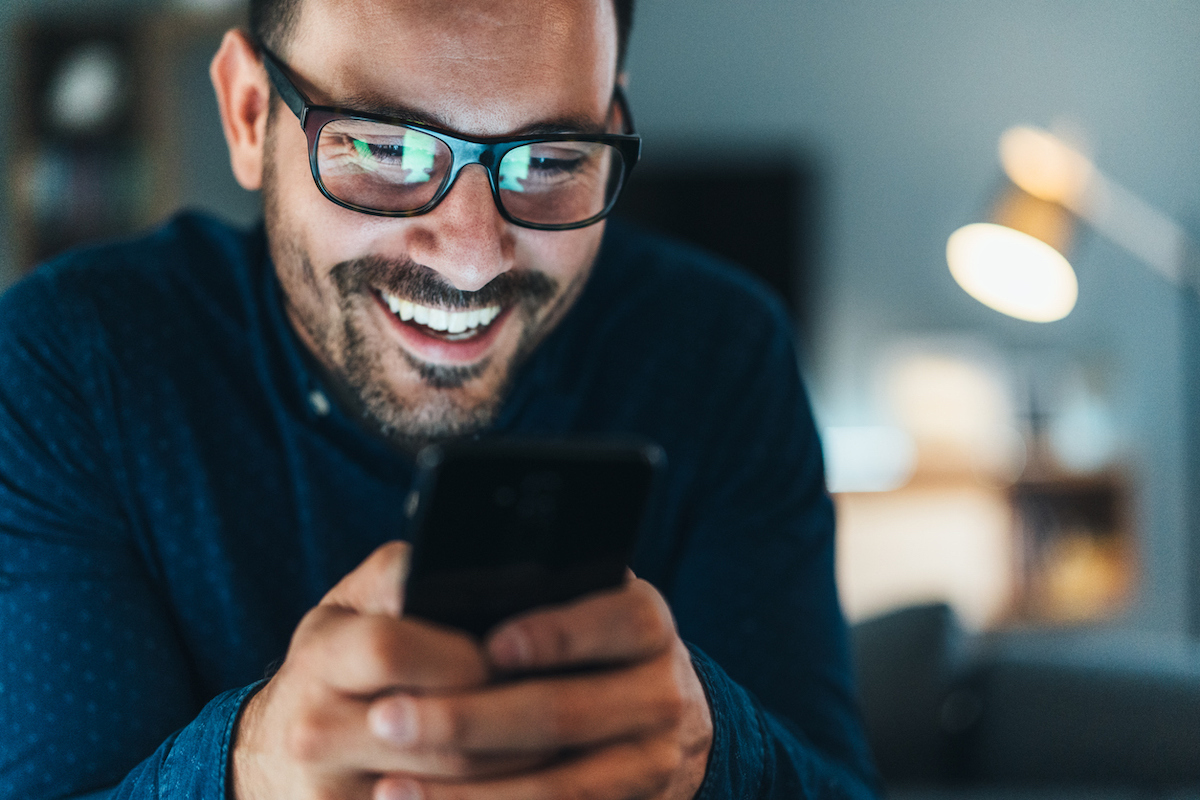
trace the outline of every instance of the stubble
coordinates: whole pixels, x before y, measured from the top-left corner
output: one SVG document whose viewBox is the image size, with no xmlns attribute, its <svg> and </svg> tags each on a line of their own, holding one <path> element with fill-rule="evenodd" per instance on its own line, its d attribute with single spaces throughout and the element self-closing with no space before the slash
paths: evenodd
<svg viewBox="0 0 1200 800">
<path fill-rule="evenodd" d="M 325 280 L 305 249 L 282 205 L 276 187 L 273 118 L 265 142 L 262 194 L 267 235 L 289 317 L 317 351 L 313 353 L 339 399 L 371 431 L 406 450 L 484 430 L 494 423 L 517 370 L 565 313 L 581 291 L 590 269 L 582 270 L 562 292 L 558 281 L 539 271 L 516 269 L 500 274 L 477 292 L 465 292 L 452 287 L 434 270 L 409 260 L 370 256 L 347 260 L 332 266 Z M 462 310 L 499 305 L 513 310 L 508 324 L 522 324 L 519 342 L 506 363 L 498 364 L 492 355 L 467 366 L 426 363 L 415 358 L 397 344 L 390 356 L 399 356 L 413 372 L 418 382 L 413 392 L 400 392 L 389 378 L 383 348 L 367 334 L 368 309 L 379 289 L 430 307 Z M 485 379 L 492 381 L 491 391 L 483 391 Z M 295 295 L 304 293 L 310 302 Z"/>
</svg>

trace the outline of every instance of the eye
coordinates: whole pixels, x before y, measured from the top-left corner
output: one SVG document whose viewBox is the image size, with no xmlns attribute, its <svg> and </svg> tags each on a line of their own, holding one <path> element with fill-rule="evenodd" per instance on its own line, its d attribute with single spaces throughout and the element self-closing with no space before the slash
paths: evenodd
<svg viewBox="0 0 1200 800">
<path fill-rule="evenodd" d="M 366 142 L 358 139 L 353 139 L 353 146 L 359 157 L 365 160 L 386 161 L 402 161 L 405 155 L 405 146 L 401 143 L 389 143 L 383 144 Z"/>
<path fill-rule="evenodd" d="M 546 144 L 530 148 L 528 156 L 528 161 L 531 169 L 545 173 L 572 172 L 582 168 L 588 161 L 593 152 L 571 143 L 563 143 L 556 145 L 550 145 Z"/>
<path fill-rule="evenodd" d="M 579 157 L 564 158 L 558 157 L 532 157 L 530 161 L 530 168 L 547 174 L 564 173 L 573 173 L 584 166 L 586 159 Z"/>
<path fill-rule="evenodd" d="M 407 135 L 401 139 L 391 138 L 377 141 L 355 138 L 351 140 L 355 156 L 361 168 L 388 180 L 400 183 L 424 183 L 430 181 L 436 167 L 437 153 L 425 136 Z"/>
<path fill-rule="evenodd" d="M 566 141 L 541 143 L 517 148 L 506 155 L 501 165 L 501 189 L 520 192 L 542 191 L 578 181 L 591 174 L 603 160 L 604 146 L 585 142 Z"/>
</svg>

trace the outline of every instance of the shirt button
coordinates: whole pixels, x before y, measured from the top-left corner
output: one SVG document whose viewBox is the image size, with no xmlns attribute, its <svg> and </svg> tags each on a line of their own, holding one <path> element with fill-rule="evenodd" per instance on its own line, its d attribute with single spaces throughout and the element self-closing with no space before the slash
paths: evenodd
<svg viewBox="0 0 1200 800">
<path fill-rule="evenodd" d="M 319 416 L 326 416 L 330 411 L 330 403 L 325 393 L 320 390 L 314 390 L 308 394 L 309 403 L 314 412 Z"/>
</svg>

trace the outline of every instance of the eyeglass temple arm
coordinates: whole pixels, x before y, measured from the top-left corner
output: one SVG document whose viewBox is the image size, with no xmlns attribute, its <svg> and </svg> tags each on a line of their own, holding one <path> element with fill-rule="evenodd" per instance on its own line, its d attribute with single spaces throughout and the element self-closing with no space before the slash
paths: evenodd
<svg viewBox="0 0 1200 800">
<path fill-rule="evenodd" d="M 614 100 L 622 114 L 624 131 L 625 134 L 634 134 L 636 130 L 626 95 L 623 86 L 618 82 L 614 88 Z"/>
<path fill-rule="evenodd" d="M 263 57 L 263 64 L 274 87 L 290 110 L 298 117 L 302 128 L 305 124 L 309 102 L 287 77 L 279 60 L 260 42 L 256 42 L 258 48 Z"/>
</svg>

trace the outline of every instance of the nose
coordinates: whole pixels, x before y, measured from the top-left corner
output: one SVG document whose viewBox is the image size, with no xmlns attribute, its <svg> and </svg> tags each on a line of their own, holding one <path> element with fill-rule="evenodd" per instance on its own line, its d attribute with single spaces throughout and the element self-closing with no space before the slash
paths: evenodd
<svg viewBox="0 0 1200 800">
<path fill-rule="evenodd" d="M 477 291 L 498 275 L 510 269 L 513 262 L 513 243 L 509 224 L 501 217 L 495 205 L 485 168 L 478 165 L 467 165 L 459 174 L 454 184 L 433 211 L 411 220 L 415 224 L 410 232 L 409 254 L 415 261 L 433 269 L 458 289 L 465 291 Z"/>
</svg>

